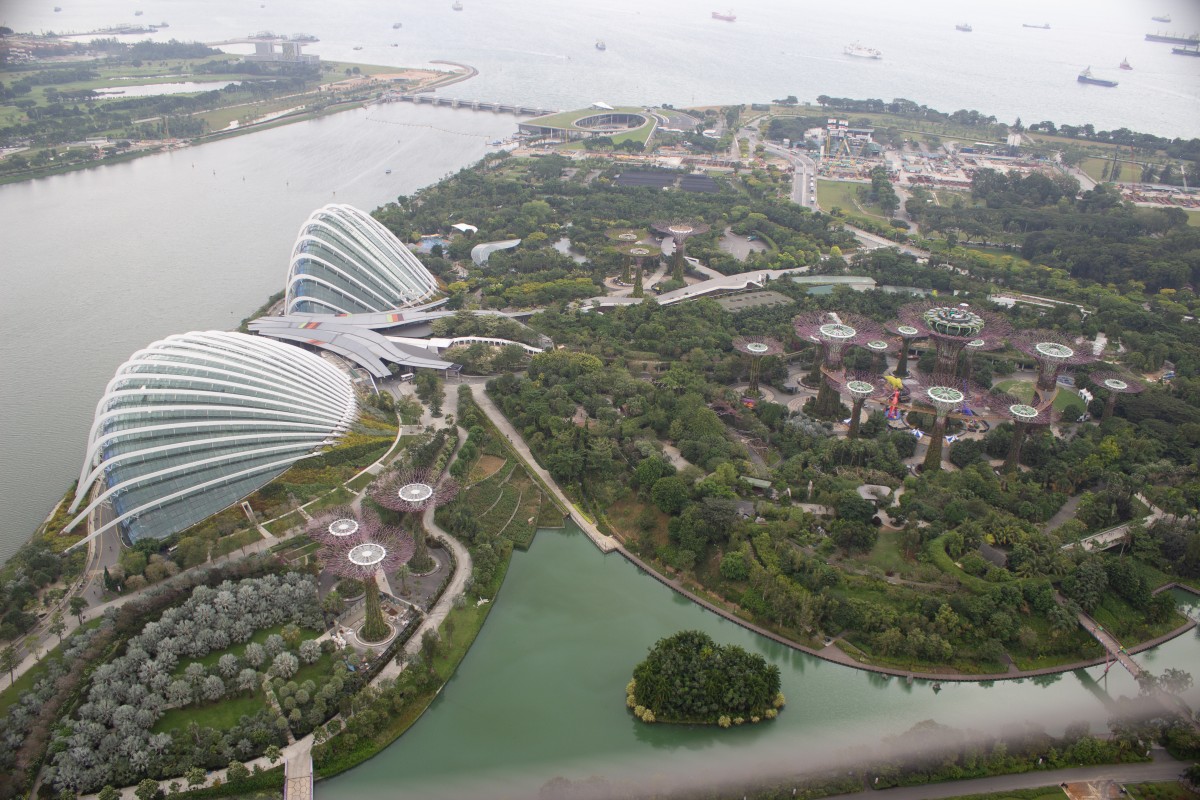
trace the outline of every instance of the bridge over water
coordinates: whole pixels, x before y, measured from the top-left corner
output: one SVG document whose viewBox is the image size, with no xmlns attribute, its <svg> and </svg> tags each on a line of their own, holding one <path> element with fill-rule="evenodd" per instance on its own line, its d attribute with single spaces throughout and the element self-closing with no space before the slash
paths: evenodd
<svg viewBox="0 0 1200 800">
<path fill-rule="evenodd" d="M 522 105 L 453 98 L 425 93 L 414 93 L 390 92 L 383 95 L 378 102 L 384 103 L 395 102 L 410 102 L 414 104 L 428 104 L 456 108 L 469 108 L 475 110 L 488 110 L 500 113 L 511 113 L 519 115 L 540 116 L 557 113 L 555 110 Z"/>
</svg>

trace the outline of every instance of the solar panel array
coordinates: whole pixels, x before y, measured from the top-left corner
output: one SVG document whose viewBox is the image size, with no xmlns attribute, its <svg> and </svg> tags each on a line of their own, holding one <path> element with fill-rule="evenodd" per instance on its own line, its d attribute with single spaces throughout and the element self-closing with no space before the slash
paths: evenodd
<svg viewBox="0 0 1200 800">
<path fill-rule="evenodd" d="M 719 188 L 713 179 L 707 175 L 688 174 L 683 176 L 680 180 L 679 187 L 681 190 L 690 192 L 715 193 L 719 191 Z"/>
<path fill-rule="evenodd" d="M 710 176 L 699 174 L 681 174 L 672 172 L 639 170 L 622 173 L 615 180 L 616 185 L 624 187 L 647 187 L 659 189 L 678 188 L 684 191 L 706 193 L 715 193 L 719 191 L 719 187 Z"/>
</svg>

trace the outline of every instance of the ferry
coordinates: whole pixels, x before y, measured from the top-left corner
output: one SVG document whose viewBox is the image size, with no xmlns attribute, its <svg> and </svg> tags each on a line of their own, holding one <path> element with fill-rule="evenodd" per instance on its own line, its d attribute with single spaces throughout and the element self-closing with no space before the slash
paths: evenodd
<svg viewBox="0 0 1200 800">
<path fill-rule="evenodd" d="M 1118 82 L 1105 79 L 1097 78 L 1093 77 L 1089 66 L 1077 76 L 1077 82 L 1107 87 L 1114 87 L 1118 86 Z"/>
<path fill-rule="evenodd" d="M 856 42 L 848 45 L 844 48 L 844 53 L 851 56 L 872 59 L 882 59 L 882 53 L 877 49 L 863 46 Z"/>
<path fill-rule="evenodd" d="M 973 27 L 968 23 L 962 23 L 955 26 L 956 30 L 963 32 L 973 32 Z"/>
<path fill-rule="evenodd" d="M 731 9 L 730 11 L 723 13 L 715 11 L 711 12 L 712 19 L 730 22 L 734 22 L 737 18 Z"/>
<path fill-rule="evenodd" d="M 1119 65 L 1120 69 L 1127 70 L 1132 70 L 1133 68 L 1129 63 L 1126 56 Z"/>
<path fill-rule="evenodd" d="M 1171 16 L 1168 14 L 1165 15 L 1155 16 L 1151 17 L 1152 21 L 1163 23 L 1171 23 Z"/>
<path fill-rule="evenodd" d="M 602 51 L 606 50 L 606 43 L 602 40 L 598 39 L 595 43 L 595 49 Z"/>
<path fill-rule="evenodd" d="M 1023 23 L 1021 27 L 1027 28 L 1049 30 L 1051 27 L 1048 22 L 1040 25 L 1035 24 Z"/>
</svg>

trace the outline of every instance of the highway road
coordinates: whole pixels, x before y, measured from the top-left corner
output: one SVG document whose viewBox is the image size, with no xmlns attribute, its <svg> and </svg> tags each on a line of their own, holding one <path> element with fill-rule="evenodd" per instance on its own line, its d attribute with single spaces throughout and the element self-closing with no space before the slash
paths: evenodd
<svg viewBox="0 0 1200 800">
<path fill-rule="evenodd" d="M 793 185 L 791 199 L 798 204 L 818 211 L 815 182 L 817 177 L 817 169 L 816 164 L 799 150 L 790 149 L 769 143 L 764 143 L 766 150 L 771 153 L 784 158 L 791 163 L 794 169 Z M 752 147 L 755 142 L 752 138 Z"/>
</svg>

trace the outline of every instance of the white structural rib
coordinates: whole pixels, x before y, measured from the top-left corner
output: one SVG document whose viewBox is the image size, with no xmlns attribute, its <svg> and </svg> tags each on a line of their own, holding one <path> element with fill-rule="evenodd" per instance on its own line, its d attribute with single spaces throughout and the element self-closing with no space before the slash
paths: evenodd
<svg viewBox="0 0 1200 800">
<path fill-rule="evenodd" d="M 92 532 L 93 537 L 121 522 L 147 514 L 167 504 L 252 475 L 277 471 L 308 455 L 346 430 L 354 418 L 357 403 L 349 379 L 328 362 L 306 351 L 268 338 L 230 332 L 198 332 L 171 336 L 137 352 L 118 369 L 97 406 L 77 489 L 70 510 L 75 513 L 97 480 L 104 483 L 96 498 L 69 523 L 68 531 L 104 502 L 135 491 L 137 500 L 102 527 Z"/>
<path fill-rule="evenodd" d="M 286 287 L 285 312 L 322 310 L 336 314 L 344 314 L 385 311 L 413 307 L 431 299 L 438 291 L 437 280 L 409 249 L 369 214 L 349 205 L 330 204 L 314 212 L 301 228 L 293 248 Z"/>
</svg>

